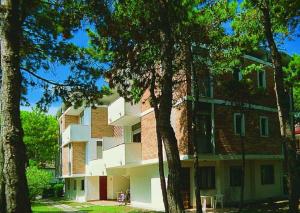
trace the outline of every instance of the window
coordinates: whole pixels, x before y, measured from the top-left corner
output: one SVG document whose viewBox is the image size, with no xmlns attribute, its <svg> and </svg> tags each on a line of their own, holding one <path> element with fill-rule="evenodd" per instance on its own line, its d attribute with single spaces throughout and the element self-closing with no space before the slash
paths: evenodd
<svg viewBox="0 0 300 213">
<path fill-rule="evenodd" d="M 257 76 L 258 80 L 258 87 L 261 88 L 266 88 L 266 72 L 264 71 L 259 71 L 257 75 L 258 77 Z"/>
<path fill-rule="evenodd" d="M 239 113 L 235 113 L 234 116 L 234 131 L 236 135 L 244 136 L 245 134 L 245 118 L 244 114 Z"/>
<path fill-rule="evenodd" d="M 139 133 L 134 133 L 133 136 L 133 142 L 141 142 L 141 132 L 137 132 Z"/>
<path fill-rule="evenodd" d="M 269 131 L 268 118 L 264 116 L 261 116 L 260 119 L 260 136 L 265 137 L 269 136 Z"/>
<path fill-rule="evenodd" d="M 263 185 L 270 184 L 274 184 L 274 169 L 273 165 L 262 165 L 261 168 L 261 184 Z"/>
<path fill-rule="evenodd" d="M 214 189 L 215 187 L 215 167 L 200 167 L 200 188 L 203 189 Z"/>
<path fill-rule="evenodd" d="M 73 183 L 74 183 L 74 188 L 72 189 L 76 190 L 77 188 L 77 181 L 75 179 Z"/>
<path fill-rule="evenodd" d="M 233 76 L 236 81 L 241 81 L 242 79 L 242 71 L 241 73 L 240 69 L 235 69 L 233 72 Z"/>
<path fill-rule="evenodd" d="M 80 114 L 80 124 L 84 124 L 84 109 Z"/>
<path fill-rule="evenodd" d="M 97 151 L 96 149 L 97 155 L 97 159 L 102 159 L 103 150 L 102 145 L 102 141 L 97 141 L 97 149 L 96 147 Z"/>
<path fill-rule="evenodd" d="M 141 142 L 141 123 L 138 123 L 136 124 L 131 127 L 132 135 L 132 141 L 135 142 Z"/>
<path fill-rule="evenodd" d="M 84 191 L 85 189 L 85 185 L 84 180 L 85 179 L 81 180 L 81 191 Z"/>
<path fill-rule="evenodd" d="M 240 166 L 231 166 L 230 169 L 230 186 L 234 187 L 241 186 L 242 180 L 242 167 Z"/>
</svg>

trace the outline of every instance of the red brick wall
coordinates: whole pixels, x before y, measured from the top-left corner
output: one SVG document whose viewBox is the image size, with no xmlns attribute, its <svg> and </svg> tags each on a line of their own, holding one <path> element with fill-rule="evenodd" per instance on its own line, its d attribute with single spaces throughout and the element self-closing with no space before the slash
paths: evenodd
<svg viewBox="0 0 300 213">
<path fill-rule="evenodd" d="M 192 150 L 191 143 L 189 143 L 190 137 L 191 135 L 187 134 L 190 132 L 188 128 L 189 128 L 188 123 L 188 114 L 186 102 L 184 102 L 179 106 L 173 109 L 174 117 L 175 120 L 174 125 L 175 123 L 174 129 L 176 137 L 178 142 L 178 146 L 180 154 L 185 155 L 190 154 L 190 150 Z"/>
<path fill-rule="evenodd" d="M 141 118 L 141 129 L 142 151 L 142 159 L 145 160 L 157 158 L 157 151 L 156 128 L 156 124 L 154 112 L 151 112 Z M 185 103 L 178 107 L 174 108 L 172 113 L 171 122 L 173 126 L 177 140 L 180 154 L 184 155 L 189 154 L 189 150 L 191 150 L 188 144 L 189 139 L 188 131 L 187 116 L 186 104 Z"/>
<path fill-rule="evenodd" d="M 64 146 L 63 148 L 62 146 L 62 175 L 67 175 L 69 174 L 68 163 L 68 159 L 69 155 L 68 157 L 69 150 L 68 146 Z"/>
<path fill-rule="evenodd" d="M 280 134 L 279 127 L 277 119 L 277 113 L 271 112 L 262 111 L 254 110 L 248 110 L 245 114 L 245 137 L 243 137 L 244 140 L 246 153 L 251 154 L 281 154 L 281 147 Z M 240 136 L 234 135 L 234 113 L 239 111 L 226 106 L 215 105 L 215 137 L 216 149 L 217 153 L 222 154 L 241 154 L 241 142 Z M 261 137 L 260 135 L 259 116 L 267 116 L 269 120 L 269 137 Z"/>
<path fill-rule="evenodd" d="M 152 112 L 146 115 L 141 118 L 141 133 L 142 153 L 142 159 L 145 160 L 157 158 L 157 150 L 156 131 L 156 125 L 154 112 Z"/>
<path fill-rule="evenodd" d="M 269 68 L 265 68 L 266 72 L 266 90 L 262 93 L 260 93 L 254 96 L 251 101 L 252 104 L 267 106 L 276 108 L 276 98 L 274 90 L 274 86 L 273 71 L 268 67 Z M 219 76 L 216 76 L 214 80 L 214 98 L 225 100 L 223 99 L 229 100 L 233 100 L 224 92 L 223 83 L 225 82 L 233 79 L 233 74 L 231 73 L 226 73 Z M 258 89 L 257 76 L 257 72 L 255 71 L 245 76 L 242 77 L 251 79 L 254 87 Z"/>
<path fill-rule="evenodd" d="M 96 138 L 109 137 L 113 136 L 113 127 L 109 125 L 108 124 L 108 115 L 107 108 L 105 107 L 99 107 L 95 109 L 92 109 L 91 116 L 91 134 L 92 138 Z"/>
<path fill-rule="evenodd" d="M 63 115 L 63 117 L 61 119 L 60 126 L 61 124 L 61 129 L 62 131 L 66 129 L 70 124 L 78 124 L 79 122 L 79 116 L 67 115 Z"/>
<path fill-rule="evenodd" d="M 85 145 L 87 145 L 83 142 L 75 142 L 77 143 L 72 143 L 72 173 L 75 174 L 84 174 L 85 172 L 85 157 L 86 149 Z"/>
</svg>

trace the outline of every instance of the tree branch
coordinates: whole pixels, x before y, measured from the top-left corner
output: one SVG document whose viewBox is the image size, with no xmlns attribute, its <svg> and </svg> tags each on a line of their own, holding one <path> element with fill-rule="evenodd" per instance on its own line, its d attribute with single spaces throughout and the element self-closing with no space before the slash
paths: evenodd
<svg viewBox="0 0 300 213">
<path fill-rule="evenodd" d="M 51 84 L 57 86 L 62 86 L 64 87 L 73 86 L 75 85 L 67 84 L 63 84 L 52 81 L 42 77 L 31 71 L 30 70 L 23 67 L 20 68 L 20 69 L 28 73 L 36 78 L 45 82 L 49 84 Z"/>
</svg>

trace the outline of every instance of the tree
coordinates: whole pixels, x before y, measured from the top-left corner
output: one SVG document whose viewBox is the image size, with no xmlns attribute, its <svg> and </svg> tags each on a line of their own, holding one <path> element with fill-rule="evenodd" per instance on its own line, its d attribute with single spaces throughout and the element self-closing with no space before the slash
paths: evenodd
<svg viewBox="0 0 300 213">
<path fill-rule="evenodd" d="M 299 196 L 297 190 L 298 186 L 297 182 L 296 149 L 295 144 L 293 141 L 293 123 L 290 118 L 290 106 L 288 94 L 289 90 L 284 83 L 284 75 L 283 70 L 282 57 L 278 49 L 278 46 L 281 39 L 283 40 L 294 35 L 296 29 L 299 23 L 300 3 L 299 1 L 283 1 L 261 0 L 243 0 L 241 14 L 236 17 L 244 22 L 247 21 L 248 25 L 245 25 L 240 22 L 235 26 L 239 33 L 241 33 L 247 38 L 256 38 L 255 42 L 266 42 L 268 50 L 270 51 L 271 60 L 274 68 L 274 75 L 276 99 L 277 103 L 278 117 L 280 125 L 280 130 L 285 150 L 285 157 L 287 165 L 289 196 L 289 212 L 298 212 Z M 256 19 L 252 19 L 255 15 Z"/>
<path fill-rule="evenodd" d="M 37 109 L 35 109 L 31 112 L 25 111 L 21 111 L 21 115 L 22 127 L 24 131 L 24 142 L 26 147 L 27 155 L 28 159 L 37 162 L 39 167 L 43 167 L 50 164 L 54 163 L 58 150 L 58 124 L 56 119 L 52 116 L 44 113 Z"/>
<path fill-rule="evenodd" d="M 96 29 L 90 31 L 92 46 L 90 53 L 96 58 L 105 59 L 111 65 L 111 69 L 107 72 L 107 76 L 110 80 L 110 85 L 117 88 L 118 92 L 129 101 L 137 100 L 150 87 L 151 99 L 155 112 L 157 128 L 160 173 L 162 171 L 160 137 L 163 141 L 166 152 L 169 170 L 167 191 L 168 205 L 165 201 L 166 212 L 169 205 L 169 212 L 182 212 L 182 205 L 180 190 L 180 162 L 176 138 L 170 122 L 170 115 L 173 105 L 183 94 L 173 95 L 180 89 L 191 86 L 186 84 L 192 74 L 188 70 L 192 62 L 191 57 L 186 57 L 186 50 L 191 48 L 192 44 L 207 46 L 207 49 L 212 49 L 203 60 L 210 58 L 216 66 L 224 65 L 225 58 L 233 64 L 236 60 L 228 60 L 230 53 L 224 54 L 230 46 L 224 35 L 224 29 L 220 26 L 228 17 L 225 11 L 229 8 L 225 0 L 220 3 L 201 1 L 141 1 L 133 0 L 129 1 L 116 1 L 111 6 L 99 3 L 94 5 L 96 15 L 91 15 Z M 98 12 L 108 14 L 104 19 L 97 19 Z M 197 209 L 201 212 L 200 196 L 197 196 Z M 164 196 L 164 180 L 162 172 L 161 174 L 161 183 Z M 225 46 L 220 40 L 225 40 Z M 217 59 L 224 61 L 216 63 Z M 215 12 L 216 16 L 212 16 Z"/>
<path fill-rule="evenodd" d="M 72 39 L 72 34 L 81 27 L 85 15 L 81 12 L 86 12 L 87 8 L 83 1 L 44 1 L 36 0 L 32 1 L 6 0 L 1 2 L 1 72 L 2 76 L 1 95 L 1 129 L 0 178 L 1 206 L 3 212 L 31 212 L 25 171 L 26 154 L 23 139 L 23 132 L 20 119 L 20 109 L 21 95 L 26 94 L 26 89 L 28 85 L 35 86 L 41 86 L 44 90 L 44 95 L 38 105 L 43 108 L 47 104 L 51 103 L 61 97 L 64 102 L 71 103 L 78 105 L 84 101 L 88 104 L 92 104 L 99 101 L 103 94 L 108 94 L 108 89 L 101 90 L 97 87 L 96 82 L 101 75 L 103 67 L 88 58 L 84 48 L 78 47 L 68 40 Z M 39 70 L 50 71 L 51 65 L 57 63 L 65 65 L 69 65 L 71 70 L 70 75 L 63 83 L 55 82 L 42 77 L 38 73 Z"/>
</svg>

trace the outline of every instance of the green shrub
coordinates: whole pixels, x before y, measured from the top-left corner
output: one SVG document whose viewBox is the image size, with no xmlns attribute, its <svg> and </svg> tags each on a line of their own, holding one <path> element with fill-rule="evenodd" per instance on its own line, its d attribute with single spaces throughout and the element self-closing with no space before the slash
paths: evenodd
<svg viewBox="0 0 300 213">
<path fill-rule="evenodd" d="M 38 195 L 42 195 L 44 190 L 49 188 L 50 186 L 50 182 L 52 178 L 52 174 L 50 172 L 40 169 L 35 165 L 31 165 L 27 168 L 26 172 L 27 180 L 28 181 L 29 195 L 31 200 L 35 199 Z"/>
<path fill-rule="evenodd" d="M 63 195 L 64 184 L 62 183 L 57 183 L 53 186 L 54 190 L 54 193 L 55 197 L 62 197 Z"/>
</svg>

